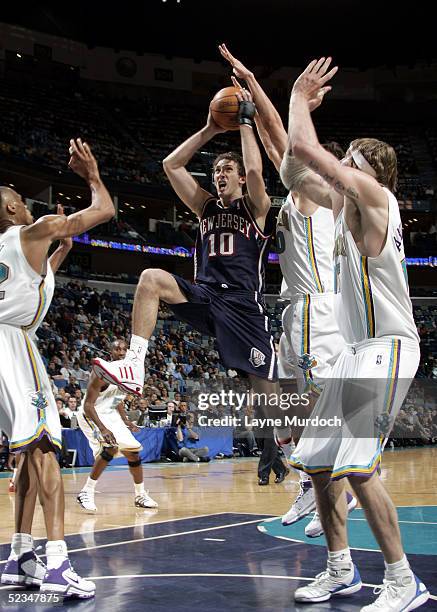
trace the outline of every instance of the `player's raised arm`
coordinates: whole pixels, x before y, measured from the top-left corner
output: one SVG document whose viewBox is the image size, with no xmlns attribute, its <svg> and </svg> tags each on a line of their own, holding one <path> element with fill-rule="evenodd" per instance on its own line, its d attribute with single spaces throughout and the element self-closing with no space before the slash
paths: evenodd
<svg viewBox="0 0 437 612">
<path fill-rule="evenodd" d="M 54 274 L 56 273 L 63 262 L 65 260 L 73 245 L 72 237 L 68 237 L 61 240 L 56 250 L 52 254 L 49 259 L 50 265 Z M 59 204 L 57 206 L 57 215 L 64 215 L 63 205 Z"/>
<path fill-rule="evenodd" d="M 260 137 L 268 155 L 279 171 L 280 162 L 287 146 L 287 134 L 280 116 L 273 104 L 255 77 L 253 72 L 248 69 L 243 63 L 232 55 L 224 43 L 219 46 L 220 53 L 229 63 L 232 66 L 235 76 L 244 80 L 252 95 L 257 111 L 257 125 Z M 233 77 L 233 82 L 235 86 L 239 86 L 238 81 Z"/>
<path fill-rule="evenodd" d="M 205 201 L 213 195 L 203 189 L 186 168 L 186 166 L 196 152 L 217 134 L 225 131 L 215 123 L 209 112 L 207 123 L 202 129 L 193 135 L 180 145 L 163 160 L 163 164 L 164 170 L 173 188 L 179 197 L 190 210 L 200 217 Z"/>
<path fill-rule="evenodd" d="M 240 133 L 242 146 L 243 160 L 246 173 L 246 184 L 251 206 L 256 220 L 260 217 L 264 219 L 271 205 L 270 199 L 267 194 L 263 177 L 262 159 L 253 129 L 253 121 L 255 113 L 255 106 L 251 98 L 251 94 L 246 90 L 242 90 L 237 95 L 240 104 L 239 113 Z"/>
<path fill-rule="evenodd" d="M 101 179 L 96 161 L 87 143 L 82 143 L 81 139 L 70 140 L 70 156 L 69 167 L 86 181 L 91 191 L 92 201 L 90 206 L 69 216 L 55 215 L 44 216 L 35 223 L 23 229 L 22 234 L 22 241 L 53 241 L 78 235 L 102 223 L 109 221 L 115 214 L 114 206 L 111 198 Z"/>
<path fill-rule="evenodd" d="M 113 446 L 117 445 L 116 440 L 112 432 L 106 428 L 99 418 L 95 409 L 95 404 L 102 390 L 107 383 L 105 383 L 92 371 L 84 400 L 84 415 L 93 421 L 100 432 L 105 442 Z"/>
<path fill-rule="evenodd" d="M 387 197 L 383 190 L 374 177 L 367 173 L 343 164 L 320 145 L 310 114 L 310 101 L 321 94 L 322 90 L 329 90 L 326 84 L 334 75 L 337 71 L 337 66 L 329 70 L 332 58 L 321 58 L 317 60 L 313 60 L 296 81 L 293 87 L 290 102 L 290 117 L 289 140 L 290 149 L 294 157 L 317 174 L 339 195 L 353 199 L 360 210 L 366 207 L 387 208 Z M 338 213 L 338 208 L 342 206 L 338 198 L 332 198 L 334 214 Z M 319 199 L 308 194 L 318 204 Z"/>
</svg>

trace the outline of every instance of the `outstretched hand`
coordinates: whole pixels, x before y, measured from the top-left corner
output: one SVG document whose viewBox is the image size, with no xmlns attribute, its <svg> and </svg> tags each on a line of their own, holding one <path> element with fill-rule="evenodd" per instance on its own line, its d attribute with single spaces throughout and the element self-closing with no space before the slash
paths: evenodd
<svg viewBox="0 0 437 612">
<path fill-rule="evenodd" d="M 78 138 L 79 139 L 70 139 L 69 155 L 71 156 L 68 164 L 71 169 L 88 183 L 98 180 L 100 178 L 96 159 L 93 155 L 90 148 L 87 143 Z"/>
<path fill-rule="evenodd" d="M 237 77 L 245 80 L 250 77 L 253 73 L 243 65 L 243 63 L 232 55 L 223 42 L 218 48 L 223 58 L 227 60 L 232 67 L 234 73 Z"/>
<path fill-rule="evenodd" d="M 302 74 L 298 77 L 293 86 L 292 94 L 302 94 L 307 100 L 310 111 L 312 111 L 319 106 L 322 102 L 325 94 L 333 88 L 325 84 L 335 75 L 338 70 L 337 65 L 328 72 L 332 59 L 323 57 L 318 60 L 313 60 L 307 67 Z"/>
</svg>

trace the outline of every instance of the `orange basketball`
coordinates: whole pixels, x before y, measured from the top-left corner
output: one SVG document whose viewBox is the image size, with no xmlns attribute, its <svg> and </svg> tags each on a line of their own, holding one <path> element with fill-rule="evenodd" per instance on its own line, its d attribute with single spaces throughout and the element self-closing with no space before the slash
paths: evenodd
<svg viewBox="0 0 437 612">
<path fill-rule="evenodd" d="M 240 126 L 238 122 L 238 117 L 239 103 L 236 94 L 239 90 L 235 87 L 231 86 L 222 89 L 216 94 L 211 102 L 210 107 L 211 113 L 214 120 L 221 128 L 229 130 L 238 130 Z"/>
</svg>

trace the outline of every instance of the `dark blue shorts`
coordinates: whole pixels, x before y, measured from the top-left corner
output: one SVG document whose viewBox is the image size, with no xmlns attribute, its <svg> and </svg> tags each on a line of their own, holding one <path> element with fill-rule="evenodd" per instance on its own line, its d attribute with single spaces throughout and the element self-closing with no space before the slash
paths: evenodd
<svg viewBox="0 0 437 612">
<path fill-rule="evenodd" d="M 177 318 L 187 322 L 197 331 L 215 337 L 221 360 L 225 367 L 240 370 L 264 379 L 277 381 L 277 360 L 270 328 L 270 321 L 259 295 L 253 292 L 217 288 L 204 284 L 194 284 L 176 275 L 172 275 L 189 302 L 180 304 L 168 304 Z"/>
</svg>

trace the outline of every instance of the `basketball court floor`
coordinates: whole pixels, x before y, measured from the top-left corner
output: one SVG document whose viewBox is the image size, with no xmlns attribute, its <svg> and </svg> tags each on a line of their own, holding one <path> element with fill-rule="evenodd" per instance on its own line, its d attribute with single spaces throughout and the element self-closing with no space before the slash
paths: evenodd
<svg viewBox="0 0 437 612">
<path fill-rule="evenodd" d="M 293 603 L 293 591 L 325 568 L 324 538 L 309 540 L 303 533 L 310 516 L 294 526 L 282 527 L 279 516 L 287 510 L 297 490 L 297 475 L 291 474 L 281 485 L 257 486 L 256 459 L 234 459 L 203 464 L 144 464 L 145 483 L 153 498 L 159 502 L 159 510 L 139 510 L 133 506 L 133 485 L 126 467 L 109 467 L 97 485 L 96 503 L 99 511 L 94 515 L 85 514 L 74 500 L 90 468 L 64 470 L 66 497 L 66 539 L 74 566 L 81 575 L 92 578 L 97 586 L 95 600 L 64 603 L 63 608 L 82 611 L 107 609 L 112 610 L 186 611 L 196 609 L 202 612 L 247 611 L 337 610 L 352 612 L 374 599 L 372 589 L 381 581 L 383 569 L 382 558 L 359 508 L 350 515 L 348 525 L 353 558 L 359 569 L 365 586 L 353 596 L 311 606 Z M 405 549 L 414 570 L 428 586 L 432 597 L 422 610 L 437 610 L 437 448 L 385 451 L 382 476 L 397 506 Z M 13 530 L 14 495 L 8 493 L 8 474 L 0 473 L 0 571 L 9 553 L 8 541 Z M 38 507 L 33 534 L 43 546 L 45 535 L 41 511 Z M 53 606 L 31 606 L 36 610 L 49 610 Z M 1 587 L 0 592 L 10 592 L 13 587 Z M 30 609 L 17 605 L 13 610 Z"/>
</svg>

